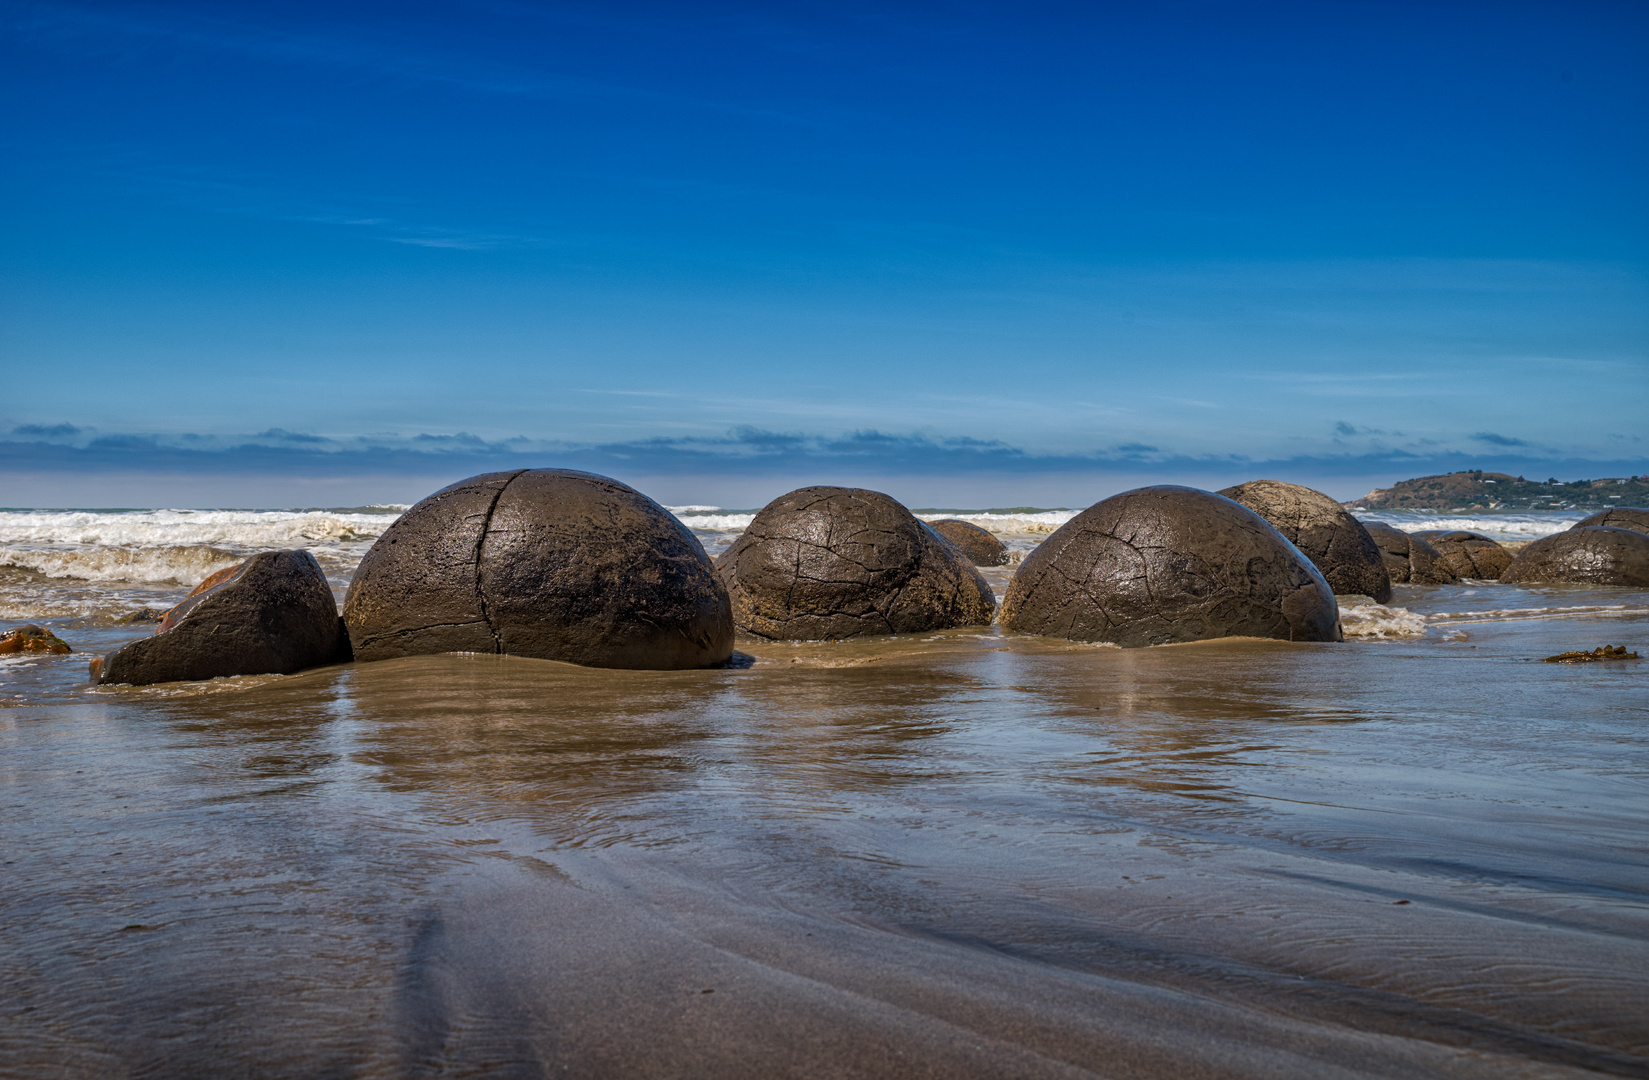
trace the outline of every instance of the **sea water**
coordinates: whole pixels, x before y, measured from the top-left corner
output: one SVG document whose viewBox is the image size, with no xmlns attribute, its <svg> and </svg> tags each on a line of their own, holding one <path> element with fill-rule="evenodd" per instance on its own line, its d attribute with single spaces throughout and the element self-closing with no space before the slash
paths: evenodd
<svg viewBox="0 0 1649 1080">
<path fill-rule="evenodd" d="M 779 1076 L 784 1075 L 1643 1076 L 1649 1064 L 1649 681 L 1644 660 L 1557 666 L 1542 657 L 1609 642 L 1649 653 L 1649 590 L 1486 583 L 1396 587 L 1390 604 L 1347 600 L 1344 644 L 1232 640 L 1133 651 L 1006 634 L 995 627 L 829 644 L 739 642 L 751 665 L 726 671 L 618 672 L 498 656 L 439 656 L 143 688 L 86 685 L 85 659 L 151 631 L 116 621 L 133 608 L 168 606 L 207 574 L 259 550 L 304 546 L 315 553 L 341 598 L 354 566 L 402 507 L 293 511 L 0 511 L 0 625 L 47 624 L 77 652 L 0 660 L 0 1076 Z M 1522 541 L 1568 527 L 1577 515 L 1370 515 L 1406 528 L 1464 528 Z M 1023 555 L 1073 510 L 932 511 L 981 523 Z M 674 507 L 714 554 L 736 538 L 750 512 Z M 983 570 L 1000 594 L 1014 567 Z"/>
</svg>

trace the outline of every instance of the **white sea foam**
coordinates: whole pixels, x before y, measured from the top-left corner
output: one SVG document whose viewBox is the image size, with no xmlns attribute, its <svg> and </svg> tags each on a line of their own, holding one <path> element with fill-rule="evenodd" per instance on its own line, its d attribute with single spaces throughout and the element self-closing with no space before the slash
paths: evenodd
<svg viewBox="0 0 1649 1080">
<path fill-rule="evenodd" d="M 677 513 L 678 518 L 691 529 L 712 532 L 741 531 L 748 527 L 755 515 L 755 511 L 722 513 L 688 512 L 689 508 L 677 508 L 671 512 Z"/>
<path fill-rule="evenodd" d="M 1610 618 L 1644 616 L 1649 614 L 1649 606 L 1634 604 L 1613 604 L 1609 605 L 1583 605 L 1489 609 L 1477 611 L 1437 612 L 1427 616 L 1428 622 L 1436 624 L 1460 624 L 1512 620 L 1530 620 L 1579 617 Z"/>
<path fill-rule="evenodd" d="M 1466 515 L 1424 511 L 1371 510 L 1353 513 L 1359 520 L 1384 522 L 1407 533 L 1428 530 L 1462 530 L 1480 533 L 1498 541 L 1527 541 L 1564 531 L 1591 513 L 1587 511 L 1543 512 Z"/>
<path fill-rule="evenodd" d="M 1339 612 L 1343 631 L 1348 638 L 1381 639 L 1398 639 L 1424 637 L 1427 629 L 1427 619 L 1421 615 L 1404 608 L 1381 605 L 1369 599 L 1367 603 L 1355 602 L 1341 605 Z"/>
<path fill-rule="evenodd" d="M 0 546 L 42 547 L 47 546 L 166 547 L 205 545 L 249 551 L 369 541 L 376 538 L 397 518 L 386 513 L 296 511 L 135 510 L 116 512 L 70 511 L 0 511 Z"/>
<path fill-rule="evenodd" d="M 1007 536 L 1045 535 L 1051 533 L 1075 517 L 1081 511 L 1064 509 L 1016 512 L 967 511 L 925 512 L 916 515 L 924 521 L 954 519 L 969 522 L 995 534 Z"/>
</svg>

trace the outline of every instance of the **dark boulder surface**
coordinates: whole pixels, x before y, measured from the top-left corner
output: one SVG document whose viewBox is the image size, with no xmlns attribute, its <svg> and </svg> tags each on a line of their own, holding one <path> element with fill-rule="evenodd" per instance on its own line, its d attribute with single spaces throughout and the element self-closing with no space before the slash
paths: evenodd
<svg viewBox="0 0 1649 1080">
<path fill-rule="evenodd" d="M 1649 509 L 1634 507 L 1615 507 L 1592 515 L 1578 522 L 1573 528 L 1600 526 L 1622 528 L 1642 533 L 1649 534 Z"/>
<path fill-rule="evenodd" d="M 927 523 L 935 532 L 958 547 L 975 566 L 1005 566 L 1009 559 L 1009 550 L 1003 542 L 987 530 L 970 522 L 958 519 L 943 519 Z"/>
<path fill-rule="evenodd" d="M 1381 522 L 1362 522 L 1379 549 L 1393 583 L 1432 584 L 1450 584 L 1458 579 L 1443 563 L 1440 553 L 1426 540 Z"/>
<path fill-rule="evenodd" d="M 727 594 L 697 538 L 652 499 L 617 481 L 576 470 L 538 469 L 484 474 L 458 482 L 422 500 L 386 530 L 361 561 L 347 595 L 343 614 L 358 661 L 447 652 L 499 653 L 611 668 L 673 669 L 717 667 L 731 658 L 734 632 Z"/>
<path fill-rule="evenodd" d="M 1192 488 L 1157 485 L 1122 493 L 1092 506 L 1049 536 L 1019 567 L 1002 603 L 1001 624 L 1011 631 L 1133 647 L 1234 636 L 1248 636 L 1300 641 L 1341 641 L 1337 603 L 1322 573 L 1261 516 L 1231 499 Z"/>
<path fill-rule="evenodd" d="M 141 685 L 235 675 L 288 674 L 348 658 L 335 599 L 320 567 L 307 550 L 260 552 L 171 610 L 154 636 L 131 643 L 92 665 L 94 682 Z"/>
<path fill-rule="evenodd" d="M 1512 560 L 1512 553 L 1492 539 L 1481 534 L 1463 530 L 1447 531 L 1434 530 L 1415 534 L 1427 540 L 1440 555 L 1443 565 L 1458 578 L 1467 578 L 1479 580 L 1497 580 Z"/>
<path fill-rule="evenodd" d="M 1383 604 L 1391 599 L 1391 580 L 1379 548 L 1364 527 L 1332 497 L 1301 485 L 1258 479 L 1222 490 L 1217 493 L 1243 504 L 1269 522 L 1315 564 L 1336 594 L 1366 595 Z"/>
<path fill-rule="evenodd" d="M 1579 526 L 1536 540 L 1518 552 L 1498 579 L 1503 582 L 1542 582 L 1649 587 L 1649 535 L 1624 528 L 1601 526 Z"/>
<path fill-rule="evenodd" d="M 716 566 L 731 595 L 735 621 L 741 630 L 762 638 L 788 640 L 832 640 L 990 624 L 996 607 L 991 589 L 963 554 L 888 495 L 862 489 L 820 486 L 793 491 L 764 506 L 738 540 L 717 559 Z"/>
</svg>

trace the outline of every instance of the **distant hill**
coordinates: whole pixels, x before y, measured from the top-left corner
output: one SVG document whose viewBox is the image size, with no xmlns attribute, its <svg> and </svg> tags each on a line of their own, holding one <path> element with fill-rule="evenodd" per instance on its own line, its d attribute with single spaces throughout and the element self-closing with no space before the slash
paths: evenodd
<svg viewBox="0 0 1649 1080">
<path fill-rule="evenodd" d="M 1369 510 L 1388 509 L 1440 510 L 1601 509 L 1617 506 L 1649 506 L 1649 476 L 1568 481 L 1533 481 L 1503 473 L 1476 470 L 1404 480 L 1386 489 L 1378 489 L 1345 504 L 1348 508 Z"/>
</svg>

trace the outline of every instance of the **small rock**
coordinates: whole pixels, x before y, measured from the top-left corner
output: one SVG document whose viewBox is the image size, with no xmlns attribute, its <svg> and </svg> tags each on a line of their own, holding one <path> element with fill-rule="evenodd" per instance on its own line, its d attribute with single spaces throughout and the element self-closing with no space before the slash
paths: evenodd
<svg viewBox="0 0 1649 1080">
<path fill-rule="evenodd" d="M 1628 653 L 1624 646 L 1613 647 L 1605 645 L 1590 652 L 1582 651 L 1572 651 L 1545 658 L 1543 662 L 1558 663 L 1581 663 L 1616 660 L 1638 659 L 1640 655 L 1636 651 Z"/>
<path fill-rule="evenodd" d="M 33 653 L 66 654 L 72 652 L 71 647 L 50 631 L 37 625 L 28 624 L 16 628 L 0 636 L 0 654 Z"/>
</svg>

